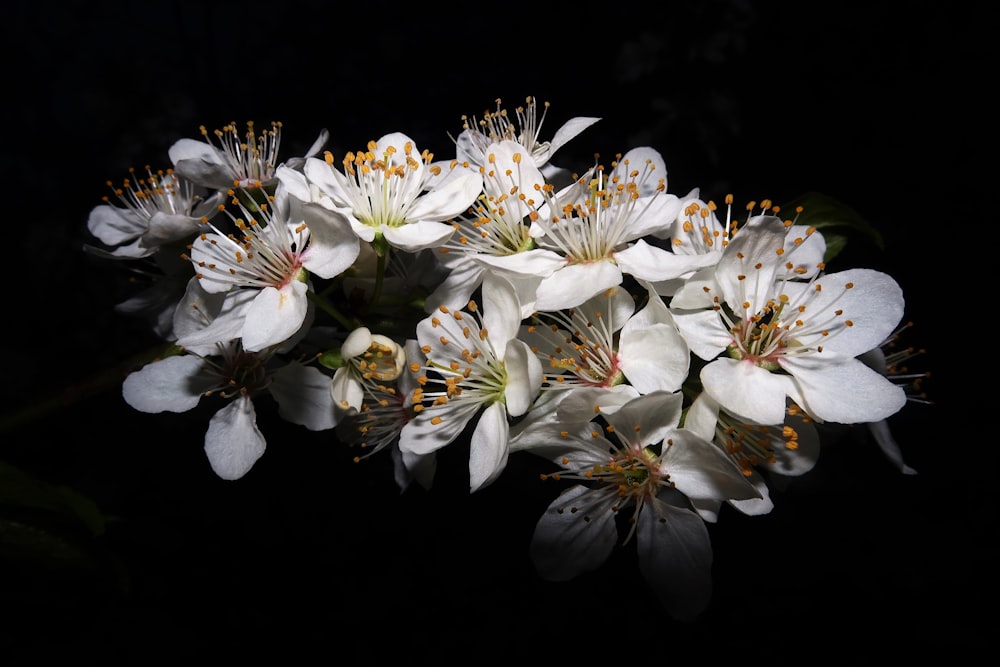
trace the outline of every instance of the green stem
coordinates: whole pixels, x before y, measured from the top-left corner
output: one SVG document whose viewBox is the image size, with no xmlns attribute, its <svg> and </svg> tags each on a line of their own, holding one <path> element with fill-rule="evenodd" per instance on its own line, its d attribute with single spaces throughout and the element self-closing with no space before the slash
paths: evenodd
<svg viewBox="0 0 1000 667">
<path fill-rule="evenodd" d="M 383 286 L 383 280 L 386 267 L 388 254 L 391 251 L 387 248 L 381 252 L 377 252 L 377 261 L 376 280 L 371 300 L 366 310 L 371 310 L 379 303 Z"/>
<path fill-rule="evenodd" d="M 350 331 L 358 326 L 356 322 L 353 322 L 349 319 L 328 301 L 321 296 L 312 291 L 308 291 L 307 296 L 316 306 L 335 319 L 345 330 Z"/>
<path fill-rule="evenodd" d="M 115 387 L 119 387 L 128 374 L 155 360 L 176 354 L 179 349 L 172 343 L 160 343 L 137 354 L 81 383 L 65 388 L 58 394 L 25 406 L 11 413 L 0 416 L 0 433 L 31 422 Z"/>
</svg>

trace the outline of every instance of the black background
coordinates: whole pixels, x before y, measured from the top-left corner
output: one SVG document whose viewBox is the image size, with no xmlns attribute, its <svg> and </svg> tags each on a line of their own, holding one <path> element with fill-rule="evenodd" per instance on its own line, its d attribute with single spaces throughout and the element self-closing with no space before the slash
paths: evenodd
<svg viewBox="0 0 1000 667">
<path fill-rule="evenodd" d="M 61 9 L 15 0 L 6 11 L 3 195 L 6 254 L 2 462 L 29 477 L 22 485 L 9 467 L 0 494 L 0 659 L 11 665 L 57 656 L 78 664 L 157 664 L 197 658 L 277 657 L 345 664 L 397 659 L 406 664 L 493 664 L 529 657 L 586 664 L 597 657 L 657 663 L 683 657 L 736 658 L 745 664 L 878 664 L 883 657 L 971 656 L 986 648 L 995 617 L 997 551 L 990 543 L 998 509 L 984 432 L 961 433 L 952 379 L 979 324 L 961 305 L 989 230 L 984 166 L 989 101 L 984 18 L 957 3 L 833 3 L 666 2 L 654 9 L 610 6 L 571 13 L 536 6 L 348 7 L 325 3 L 67 3 Z M 397 492 L 387 456 L 357 466 L 331 433 L 313 433 L 281 422 L 271 404 L 257 405 L 268 451 L 243 480 L 227 483 L 213 476 L 201 447 L 211 408 L 178 415 L 139 415 L 122 401 L 115 369 L 156 342 L 142 324 L 111 311 L 131 290 L 119 267 L 83 254 L 87 213 L 130 166 L 165 167 L 171 143 L 232 121 L 283 122 L 283 157 L 301 154 L 325 126 L 338 157 L 389 131 L 403 131 L 441 157 L 448 154 L 462 114 L 482 114 L 499 97 L 511 108 L 528 95 L 551 102 L 545 137 L 573 115 L 603 118 L 557 154 L 556 163 L 574 167 L 642 144 L 663 152 L 673 194 L 700 187 L 704 197 L 784 201 L 817 190 L 851 205 L 884 234 L 884 250 L 860 238 L 832 268 L 863 266 L 887 271 L 902 284 L 914 328 L 907 341 L 928 351 L 911 365 L 933 373 L 926 385 L 935 406 L 909 405 L 893 419 L 894 432 L 917 476 L 899 475 L 858 428 L 827 445 L 815 471 L 774 492 L 776 509 L 762 518 L 726 512 L 713 527 L 715 586 L 711 607 L 693 623 L 673 622 L 651 601 L 627 548 L 599 571 L 563 585 L 540 581 L 526 551 L 534 523 L 556 490 L 537 481 L 539 462 L 513 457 L 507 473 L 490 488 L 469 496 L 462 447 L 444 450 L 434 490 Z M 96 536 L 50 499 L 61 490 L 93 501 L 107 524 Z M 110 369 L 107 387 L 92 381 Z M 44 398 L 52 409 L 29 413 Z"/>
</svg>

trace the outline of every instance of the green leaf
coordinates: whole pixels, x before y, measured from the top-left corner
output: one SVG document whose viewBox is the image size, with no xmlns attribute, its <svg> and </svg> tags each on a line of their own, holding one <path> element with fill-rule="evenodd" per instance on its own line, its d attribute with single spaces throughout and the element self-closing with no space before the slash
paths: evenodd
<svg viewBox="0 0 1000 667">
<path fill-rule="evenodd" d="M 808 192 L 781 206 L 781 211 L 786 214 L 801 207 L 802 211 L 797 215 L 796 224 L 812 226 L 822 232 L 827 244 L 827 250 L 823 260 L 829 262 L 842 251 L 850 239 L 859 237 L 866 238 L 880 250 L 885 249 L 881 233 L 876 229 L 858 212 L 846 204 L 830 196 L 816 192 Z"/>
<path fill-rule="evenodd" d="M 9 507 L 31 512 L 38 511 L 63 518 L 71 523 L 80 525 L 93 536 L 102 535 L 105 530 L 105 517 L 93 501 L 67 487 L 57 486 L 44 482 L 7 463 L 0 461 L 0 507 Z"/>
</svg>

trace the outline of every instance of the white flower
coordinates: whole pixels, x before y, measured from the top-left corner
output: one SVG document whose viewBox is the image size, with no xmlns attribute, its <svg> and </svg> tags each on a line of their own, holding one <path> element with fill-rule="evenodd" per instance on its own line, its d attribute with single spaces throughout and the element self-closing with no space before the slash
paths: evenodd
<svg viewBox="0 0 1000 667">
<path fill-rule="evenodd" d="M 673 296 L 677 290 L 687 284 L 696 285 L 712 276 L 714 267 L 721 257 L 725 248 L 741 228 L 732 215 L 733 195 L 726 195 L 726 218 L 723 224 L 716 215 L 717 206 L 713 201 L 703 202 L 695 191 L 682 201 L 680 213 L 670 229 L 670 247 L 675 254 L 689 257 L 692 261 L 691 270 L 677 278 L 656 282 L 653 287 L 661 296 Z M 826 243 L 822 234 L 816 233 L 816 229 L 795 223 L 800 211 L 796 211 L 796 217 L 785 222 L 787 230 L 785 246 L 787 253 L 795 258 L 795 262 L 784 269 L 789 278 L 810 278 L 818 272 L 826 251 Z M 780 210 L 769 200 L 763 200 L 759 205 L 759 215 L 777 215 Z M 747 206 L 747 218 L 743 223 L 748 224 L 757 217 L 754 213 L 758 208 L 757 202 L 749 202 Z"/>
<path fill-rule="evenodd" d="M 274 207 L 262 203 L 253 214 L 235 200 L 244 216 L 233 220 L 242 237 L 225 234 L 213 226 L 213 232 L 202 234 L 192 245 L 190 259 L 195 267 L 195 278 L 206 292 L 228 294 L 233 303 L 226 316 L 219 316 L 211 326 L 199 331 L 190 338 L 179 338 L 178 345 L 189 346 L 228 340 L 234 332 L 243 339 L 244 350 L 255 351 L 283 342 L 297 332 L 306 321 L 310 272 L 324 279 L 339 275 L 355 258 L 340 251 L 342 238 L 351 233 L 342 215 L 320 207 L 299 205 L 293 198 L 287 197 L 283 185 L 279 182 L 275 195 L 269 198 Z"/>
<path fill-rule="evenodd" d="M 318 191 L 311 200 L 345 214 L 359 240 L 379 245 L 384 243 L 407 252 L 440 246 L 454 231 L 448 220 L 465 211 L 474 202 L 482 187 L 482 179 L 477 170 L 465 169 L 457 176 L 439 187 L 429 190 L 432 176 L 442 168 L 430 162 L 432 157 L 428 152 L 418 153 L 412 140 L 402 133 L 390 133 L 378 140 L 370 142 L 367 150 L 348 154 L 343 161 L 343 173 L 333 166 L 333 156 L 327 151 L 325 160 L 307 157 L 304 168 L 305 174 Z"/>
<path fill-rule="evenodd" d="M 365 381 L 361 383 L 364 394 L 359 410 L 340 423 L 338 436 L 351 447 L 356 446 L 367 452 L 354 458 L 357 463 L 389 447 L 394 465 L 394 478 L 401 491 L 405 491 L 414 480 L 427 490 L 431 487 L 436 469 L 436 451 L 420 454 L 399 449 L 399 440 L 402 429 L 413 417 L 413 399 L 419 387 L 416 374 L 402 371 L 394 381 L 379 382 Z M 426 361 L 416 341 L 411 339 L 403 347 L 405 358 L 420 365 Z"/>
<path fill-rule="evenodd" d="M 406 362 L 404 349 L 393 340 L 381 334 L 374 334 L 366 327 L 360 327 L 353 330 L 346 338 L 341 348 L 341 357 L 344 365 L 336 370 L 331 386 L 331 391 L 335 403 L 341 410 L 354 411 L 360 409 L 366 385 L 383 385 L 393 382 L 403 372 Z"/>
<path fill-rule="evenodd" d="M 666 191 L 666 171 L 661 155 L 650 148 L 636 148 L 614 163 L 612 173 L 605 175 L 602 167 L 597 167 L 594 177 L 585 176 L 557 195 L 552 195 L 548 188 L 541 190 L 546 199 L 533 220 L 532 233 L 539 246 L 549 250 L 548 263 L 536 293 L 536 309 L 550 311 L 574 307 L 607 289 L 621 284 L 626 273 L 645 281 L 661 281 L 677 277 L 705 264 L 704 260 L 675 254 L 646 242 L 642 237 L 670 227 L 677 215 L 681 200 Z"/>
<path fill-rule="evenodd" d="M 495 271 L 501 273 L 516 286 L 522 307 L 522 316 L 527 317 L 534 309 L 534 292 L 541 277 L 551 271 L 552 264 L 549 252 L 538 249 L 530 232 L 531 217 L 542 202 L 538 191 L 545 185 L 545 178 L 527 154 L 527 149 L 516 141 L 504 140 L 487 147 L 483 175 L 483 193 L 469 215 L 457 216 L 453 222 L 455 232 L 438 250 L 438 259 L 450 272 L 448 276 L 427 299 L 428 313 L 442 304 L 451 308 L 464 306 L 481 283 L 486 272 Z"/>
<path fill-rule="evenodd" d="M 903 332 L 913 326 L 913 322 L 907 322 L 896 330 L 877 347 L 859 356 L 861 361 L 886 377 L 889 381 L 903 389 L 908 403 L 931 404 L 923 388 L 923 381 L 929 377 L 929 372 L 912 372 L 906 364 L 913 358 L 923 353 L 923 349 L 908 347 L 900 348 L 899 343 Z M 868 423 L 869 430 L 885 457 L 905 475 L 916 475 L 917 470 L 906 464 L 903 458 L 901 449 L 892 434 L 888 419 L 883 419 Z"/>
<path fill-rule="evenodd" d="M 527 149 L 527 155 L 539 169 L 547 167 L 552 156 L 564 145 L 600 119 L 595 117 L 574 117 L 558 128 L 549 142 L 540 139 L 542 126 L 550 104 L 545 101 L 541 119 L 537 114 L 537 104 L 533 97 L 527 97 L 525 106 L 516 107 L 513 115 L 501 106 L 501 99 L 496 100 L 496 111 L 485 111 L 482 119 L 463 117 L 463 131 L 456 140 L 456 155 L 460 162 L 467 161 L 476 166 L 486 166 L 490 145 L 507 140 L 516 142 Z"/>
<path fill-rule="evenodd" d="M 196 192 L 197 188 L 189 181 L 179 176 L 171 170 L 154 172 L 147 167 L 145 177 L 138 176 L 133 169 L 119 188 L 108 182 L 120 206 L 113 205 L 111 197 L 104 197 L 104 203 L 91 210 L 87 223 L 89 232 L 110 248 L 107 252 L 108 256 L 121 259 L 131 259 L 147 257 L 157 252 L 163 245 L 190 238 L 207 227 L 208 220 L 216 214 L 224 195 L 218 192 L 206 198 Z"/>
<path fill-rule="evenodd" d="M 547 371 L 546 382 L 549 388 L 599 387 L 607 389 L 626 381 L 640 394 L 659 390 L 677 391 L 687 376 L 690 359 L 687 346 L 675 327 L 663 302 L 655 293 L 649 292 L 649 301 L 638 310 L 631 294 L 623 287 L 612 287 L 577 307 L 564 312 L 537 312 L 532 318 L 532 324 L 522 327 L 522 338 L 539 357 Z"/>
<path fill-rule="evenodd" d="M 271 353 L 248 353 L 241 348 L 238 341 L 216 345 L 212 356 L 188 354 L 167 357 L 149 364 L 127 376 L 123 384 L 123 398 L 135 409 L 146 413 L 183 412 L 193 409 L 207 396 L 225 399 L 224 404 L 211 418 L 205 437 L 204 448 L 212 468 L 219 477 L 230 481 L 243 477 L 263 454 L 266 448 L 266 440 L 257 426 L 253 398 L 269 389 L 279 404 L 279 413 L 286 419 L 315 431 L 335 427 L 333 402 L 329 392 L 329 378 L 317 369 L 293 362 L 275 370 L 268 369 Z"/>
<path fill-rule="evenodd" d="M 767 482 L 760 471 L 767 471 L 769 479 L 802 475 L 814 467 L 820 454 L 820 439 L 815 425 L 796 405 L 789 406 L 783 425 L 761 425 L 749 424 L 720 409 L 720 404 L 702 391 L 687 409 L 684 420 L 684 427 L 713 442 L 732 460 L 760 494 L 760 498 L 745 500 L 729 500 L 729 504 L 745 514 L 752 515 L 766 514 L 773 509 Z M 716 521 L 720 502 L 700 503 L 695 507 L 706 521 Z"/>
<path fill-rule="evenodd" d="M 760 216 L 751 221 L 727 246 L 715 269 L 713 280 L 684 286 L 670 302 L 675 321 L 693 353 L 709 362 L 699 373 L 705 391 L 728 411 L 746 421 L 761 424 L 779 424 L 784 421 L 788 397 L 818 421 L 849 423 L 877 421 L 897 412 L 905 402 L 905 392 L 855 358 L 883 341 L 903 316 L 903 295 L 895 281 L 884 273 L 866 269 L 852 269 L 830 274 L 820 274 L 807 281 L 789 281 L 785 223 L 773 216 Z"/>
<path fill-rule="evenodd" d="M 203 125 L 200 129 L 203 140 L 184 138 L 177 141 L 167 150 L 176 172 L 197 184 L 212 189 L 224 191 L 233 188 L 250 187 L 258 183 L 267 188 L 274 185 L 279 158 L 282 124 L 274 121 L 270 128 L 258 133 L 253 122 L 249 121 L 242 137 L 235 121 L 210 134 Z M 324 129 L 307 152 L 306 157 L 316 155 L 327 141 L 329 133 Z M 285 167 L 300 168 L 303 158 L 298 157 L 285 161 Z"/>
<path fill-rule="evenodd" d="M 604 437 L 599 423 L 569 427 L 553 423 L 536 430 L 531 437 L 519 441 L 519 447 L 553 460 L 565 469 L 550 478 L 576 482 L 552 502 L 537 524 L 529 551 L 540 575 L 549 580 L 564 581 L 604 564 L 618 539 L 617 515 L 628 510 L 626 543 L 635 535 L 640 571 L 664 607 L 676 618 L 691 619 L 701 612 L 710 599 L 712 551 L 708 530 L 690 503 L 755 498 L 759 494 L 717 446 L 678 426 L 683 400 L 679 393 L 657 391 L 631 400 L 612 414 L 604 415 L 612 441 Z"/>
<path fill-rule="evenodd" d="M 417 338 L 427 359 L 422 368 L 427 372 L 418 379 L 421 385 L 413 399 L 416 416 L 401 429 L 400 448 L 405 453 L 426 454 L 452 443 L 473 419 L 477 420 L 471 436 L 470 463 L 470 490 L 475 491 L 493 481 L 506 467 L 509 444 L 509 418 L 524 414 L 540 391 L 542 372 L 538 359 L 517 335 L 521 320 L 519 302 L 513 286 L 503 278 L 490 275 L 483 282 L 483 314 L 479 313 L 475 303 L 470 301 L 468 312 L 443 308 L 417 325 Z M 411 370 L 418 373 L 422 367 L 414 362 Z"/>
</svg>

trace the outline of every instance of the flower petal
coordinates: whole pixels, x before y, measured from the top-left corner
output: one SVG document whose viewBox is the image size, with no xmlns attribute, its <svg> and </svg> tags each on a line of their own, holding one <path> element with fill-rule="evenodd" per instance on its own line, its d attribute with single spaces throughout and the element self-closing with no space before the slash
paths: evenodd
<svg viewBox="0 0 1000 667">
<path fill-rule="evenodd" d="M 617 531 L 613 513 L 607 505 L 603 506 L 603 511 L 583 513 L 570 511 L 575 501 L 580 500 L 579 506 L 587 503 L 583 496 L 595 493 L 580 484 L 568 489 L 552 502 L 536 524 L 530 547 L 530 556 L 540 576 L 549 581 L 568 581 L 585 572 L 597 569 L 607 560 L 617 540 Z"/>
<path fill-rule="evenodd" d="M 706 608 L 711 597 L 712 587 L 711 569 L 713 557 L 709 534 L 703 520 L 694 512 L 673 506 L 655 497 L 644 509 L 638 519 L 636 539 L 639 569 L 662 605 L 673 618 L 683 621 L 693 620 Z"/>
<path fill-rule="evenodd" d="M 506 408 L 503 403 L 497 401 L 488 406 L 481 415 L 471 438 L 469 467 L 470 479 L 470 494 L 492 483 L 504 470 L 509 456 L 508 441 L 509 427 Z"/>
<path fill-rule="evenodd" d="M 247 313 L 242 332 L 243 346 L 246 351 L 257 351 L 285 341 L 298 331 L 304 322 L 308 308 L 306 294 L 309 286 L 299 281 L 292 281 L 280 289 L 269 287 L 262 289 L 254 299 Z"/>
<path fill-rule="evenodd" d="M 210 421 L 206 435 L 204 448 L 212 468 L 219 477 L 228 480 L 235 480 L 244 476 L 264 453 L 266 445 L 265 439 L 257 427 L 255 411 L 252 400 L 246 396 L 241 396 L 217 412 Z"/>
</svg>

